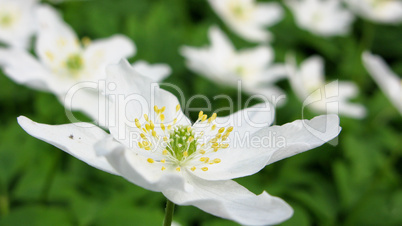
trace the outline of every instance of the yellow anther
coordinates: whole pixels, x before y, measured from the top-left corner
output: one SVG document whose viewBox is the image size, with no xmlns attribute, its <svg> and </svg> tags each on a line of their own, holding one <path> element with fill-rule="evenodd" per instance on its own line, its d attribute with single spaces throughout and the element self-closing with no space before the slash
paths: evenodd
<svg viewBox="0 0 402 226">
<path fill-rule="evenodd" d="M 138 146 L 141 148 L 143 148 L 143 146 L 141 142 L 138 142 Z"/>
<path fill-rule="evenodd" d="M 219 148 L 217 147 L 212 150 L 215 152 L 217 152 Z"/>
<path fill-rule="evenodd" d="M 188 142 L 192 143 L 190 142 L 194 141 L 194 139 L 191 135 L 188 139 Z"/>
<path fill-rule="evenodd" d="M 151 158 L 149 158 L 146 160 L 150 163 L 154 163 L 154 160 Z"/>
<path fill-rule="evenodd" d="M 162 151 L 163 156 L 164 155 L 167 155 L 168 153 L 168 151 L 166 149 Z"/>
<path fill-rule="evenodd" d="M 156 137 L 157 134 L 155 130 L 152 130 L 152 136 L 155 137 Z"/>
<path fill-rule="evenodd" d="M 153 122 L 151 120 L 150 123 L 150 127 L 152 131 L 155 127 Z"/>
<path fill-rule="evenodd" d="M 190 132 L 191 128 L 192 127 L 187 127 L 186 131 L 187 129 L 187 132 Z"/>
<path fill-rule="evenodd" d="M 173 121 L 173 124 L 176 124 L 177 123 L 177 119 L 176 117 Z"/>
<path fill-rule="evenodd" d="M 196 169 L 196 167 L 194 166 L 190 168 L 192 169 L 190 170 L 195 171 Z"/>
<path fill-rule="evenodd" d="M 140 134 L 141 138 L 146 139 L 146 138 L 145 134 L 142 133 Z"/>
<path fill-rule="evenodd" d="M 136 117 L 135 122 L 136 127 L 140 129 L 141 127 L 141 125 L 138 119 Z"/>
<path fill-rule="evenodd" d="M 212 121 L 216 119 L 217 118 L 217 114 L 215 113 L 213 113 L 212 117 L 211 115 Z"/>
<path fill-rule="evenodd" d="M 161 114 L 162 113 L 165 111 L 166 107 L 165 106 L 163 107 L 160 109 L 159 108 Z"/>
<path fill-rule="evenodd" d="M 204 171 L 208 171 L 208 167 L 202 167 L 201 170 Z"/>
<path fill-rule="evenodd" d="M 222 141 L 225 141 L 228 137 L 229 136 L 226 135 L 222 136 Z"/>
<path fill-rule="evenodd" d="M 220 147 L 223 148 L 228 148 L 229 146 L 229 144 L 227 143 L 223 144 L 221 144 Z"/>
<path fill-rule="evenodd" d="M 218 139 L 223 135 L 220 133 L 218 133 L 216 136 L 217 140 Z"/>
<path fill-rule="evenodd" d="M 149 124 L 145 124 L 145 127 L 147 131 L 151 130 L 151 126 Z"/>
<path fill-rule="evenodd" d="M 213 140 L 212 138 L 210 142 L 212 143 L 216 143 L 217 142 L 217 138 L 213 138 Z"/>
<path fill-rule="evenodd" d="M 165 142 L 169 140 L 168 139 L 165 135 L 165 137 L 163 137 L 163 139 Z"/>
<path fill-rule="evenodd" d="M 217 158 L 216 158 L 212 161 L 215 163 L 220 163 L 221 161 L 221 159 Z"/>
<path fill-rule="evenodd" d="M 50 61 L 53 61 L 54 60 L 54 56 L 50 51 L 46 51 L 45 53 L 47 57 L 48 57 Z"/>
<path fill-rule="evenodd" d="M 216 124 L 214 124 L 211 128 L 211 130 L 215 130 L 216 128 Z"/>
<path fill-rule="evenodd" d="M 224 127 L 220 128 L 218 131 L 219 133 L 223 133 L 225 129 Z"/>
<path fill-rule="evenodd" d="M 148 115 L 146 114 L 144 114 L 144 117 L 146 121 L 149 121 Z"/>
<path fill-rule="evenodd" d="M 143 146 L 149 146 L 149 142 L 145 141 L 142 142 Z"/>
<path fill-rule="evenodd" d="M 207 163 L 209 162 L 209 157 L 206 157 L 204 162 Z"/>
<path fill-rule="evenodd" d="M 82 38 L 81 41 L 82 42 L 84 46 L 89 46 L 87 45 L 91 44 L 91 39 L 88 37 L 86 36 Z"/>
<path fill-rule="evenodd" d="M 179 166 L 178 168 L 177 166 L 176 171 L 180 172 L 181 168 Z"/>
<path fill-rule="evenodd" d="M 165 119 L 165 115 L 164 114 L 160 114 L 160 116 L 159 116 L 162 123 Z"/>
<path fill-rule="evenodd" d="M 205 150 L 200 150 L 201 155 L 202 154 L 205 154 Z"/>
<path fill-rule="evenodd" d="M 217 143 L 212 143 L 212 147 L 215 148 L 219 146 L 219 144 Z"/>
<path fill-rule="evenodd" d="M 207 119 L 207 115 L 203 115 L 201 121 L 203 122 Z"/>
<path fill-rule="evenodd" d="M 167 127 L 169 131 L 172 129 L 172 125 L 168 125 L 168 127 Z"/>
<path fill-rule="evenodd" d="M 204 114 L 203 115 L 203 111 L 200 111 L 199 113 L 199 117 L 197 117 L 201 120 Z"/>
<path fill-rule="evenodd" d="M 165 126 L 162 122 L 161 124 L 161 128 L 164 132 L 165 130 Z"/>
<path fill-rule="evenodd" d="M 163 171 L 166 169 L 163 165 L 161 168 L 162 172 Z"/>
<path fill-rule="evenodd" d="M 165 163 L 166 161 L 167 160 L 163 159 L 159 162 Z"/>
<path fill-rule="evenodd" d="M 180 109 L 180 105 L 179 103 L 176 107 L 176 111 L 177 113 Z"/>
<path fill-rule="evenodd" d="M 200 160 L 202 162 L 204 162 L 206 159 L 206 157 L 201 157 Z"/>
<path fill-rule="evenodd" d="M 185 151 L 184 153 L 183 151 L 183 155 L 184 157 L 188 157 L 188 151 Z"/>
<path fill-rule="evenodd" d="M 159 109 L 158 108 L 155 104 L 154 109 L 154 111 L 158 114 Z"/>
<path fill-rule="evenodd" d="M 148 151 L 152 149 L 148 146 L 144 148 L 144 149 Z"/>
<path fill-rule="evenodd" d="M 229 126 L 231 127 L 227 128 L 226 132 L 228 133 L 232 132 L 234 128 L 232 127 L 234 126 Z"/>
</svg>

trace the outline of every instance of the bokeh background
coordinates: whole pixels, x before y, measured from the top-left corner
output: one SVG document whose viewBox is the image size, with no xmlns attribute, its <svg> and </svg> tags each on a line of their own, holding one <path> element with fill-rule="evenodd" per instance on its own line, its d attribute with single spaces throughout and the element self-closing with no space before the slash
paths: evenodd
<svg viewBox="0 0 402 226">
<path fill-rule="evenodd" d="M 287 201 L 295 210 L 294 217 L 280 225 L 402 225 L 402 118 L 365 70 L 361 62 L 361 52 L 367 49 L 382 56 L 397 74 L 402 75 L 402 26 L 388 26 L 357 19 L 350 34 L 344 37 L 322 38 L 299 29 L 295 24 L 292 14 L 285 6 L 285 18 L 271 29 L 275 39 L 272 43 L 276 62 L 284 62 L 285 54 L 292 50 L 301 60 L 316 53 L 324 57 L 327 80 L 348 80 L 356 82 L 360 89 L 359 95 L 354 101 L 364 104 L 368 111 L 367 118 L 360 120 L 341 117 L 342 132 L 339 137 L 337 146 L 326 144 L 318 148 L 268 166 L 256 175 L 235 180 L 259 195 L 264 190 Z M 0 225 L 161 225 L 164 214 L 165 200 L 162 194 L 149 191 L 134 185 L 121 178 L 95 169 L 52 146 L 28 135 L 18 125 L 16 119 L 19 115 L 24 115 L 36 121 L 51 124 L 69 123 L 63 108 L 54 95 L 37 91 L 15 84 L 0 71 Z M 218 94 L 229 94 L 237 104 L 237 93 L 235 89 L 219 85 L 189 71 L 185 66 L 184 58 L 179 55 L 178 48 L 183 45 L 199 46 L 208 45 L 207 31 L 210 25 L 217 24 L 227 33 L 237 48 L 252 47 L 256 45 L 243 40 L 231 32 L 215 14 L 205 0 L 90 0 L 80 1 L 49 2 L 62 13 L 65 21 L 72 26 L 80 37 L 103 38 L 118 33 L 126 35 L 136 43 L 138 52 L 131 60 L 143 59 L 153 63 L 168 63 L 174 72 L 164 81 L 180 86 L 187 99 L 196 94 L 203 94 L 211 99 Z M 177 206 L 173 220 L 183 225 L 237 225 L 236 223 L 215 217 L 190 206 Z M 278 83 L 285 91 L 288 97 L 287 103 L 276 111 L 276 124 L 282 124 L 302 118 L 302 104 L 291 90 L 287 79 Z M 224 107 L 229 104 L 224 100 L 212 102 L 212 110 Z M 193 101 L 191 107 L 205 107 L 205 102 Z M 316 114 L 305 110 L 303 118 L 313 118 Z M 88 120 L 81 114 L 80 119 Z M 244 93 L 243 100 L 248 97 Z"/>
</svg>

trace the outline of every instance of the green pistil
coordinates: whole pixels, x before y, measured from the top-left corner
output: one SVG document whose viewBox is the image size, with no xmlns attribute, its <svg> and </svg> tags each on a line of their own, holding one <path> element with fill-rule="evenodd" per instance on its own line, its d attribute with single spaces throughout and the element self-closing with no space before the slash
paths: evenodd
<svg viewBox="0 0 402 226">
<path fill-rule="evenodd" d="M 1 25 L 5 27 L 11 25 L 12 21 L 12 17 L 9 15 L 7 14 L 3 14 L 5 15 L 0 16 L 0 25 Z"/>
<path fill-rule="evenodd" d="M 81 70 L 83 67 L 83 61 L 82 57 L 78 54 L 73 54 L 75 55 L 70 55 L 67 60 L 66 63 L 67 68 L 71 71 L 76 71 L 74 72 Z"/>
<path fill-rule="evenodd" d="M 179 126 L 174 129 L 174 130 L 170 132 L 170 141 L 169 145 L 167 149 L 174 157 L 175 155 L 177 160 L 181 161 L 185 158 L 185 154 L 184 154 L 187 150 L 187 156 L 189 156 L 195 152 L 196 150 L 196 142 L 197 142 L 194 138 L 195 135 L 194 132 L 190 126 Z"/>
<path fill-rule="evenodd" d="M 232 8 L 234 14 L 238 17 L 242 17 L 244 13 L 244 9 L 240 6 L 236 6 Z"/>
</svg>

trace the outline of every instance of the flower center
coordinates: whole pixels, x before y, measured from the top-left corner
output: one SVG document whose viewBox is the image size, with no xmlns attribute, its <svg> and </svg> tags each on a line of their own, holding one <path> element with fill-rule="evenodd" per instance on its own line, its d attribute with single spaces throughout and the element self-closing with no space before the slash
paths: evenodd
<svg viewBox="0 0 402 226">
<path fill-rule="evenodd" d="M 140 135 L 141 139 L 138 142 L 138 147 L 150 153 L 145 154 L 153 156 L 152 158 L 148 158 L 147 162 L 151 164 L 160 164 L 162 172 L 170 167 L 180 172 L 181 167 L 185 167 L 192 171 L 199 169 L 203 171 L 207 171 L 209 165 L 221 163 L 221 159 L 217 158 L 212 158 L 213 154 L 221 149 L 229 148 L 229 144 L 225 143 L 233 129 L 233 127 L 224 128 L 224 127 L 218 129 L 216 124 L 214 123 L 217 116 L 215 112 L 209 119 L 201 110 L 197 121 L 192 126 L 186 125 L 176 125 L 177 119 L 176 117 L 172 123 L 164 124 L 165 117 L 164 112 L 166 107 L 159 108 L 154 105 L 155 119 L 155 123 L 150 119 L 148 115 L 144 115 L 145 120 L 145 124 L 141 124 L 139 119 L 135 119 L 135 125 L 141 131 Z M 176 114 L 180 109 L 180 105 L 176 105 Z"/>
<path fill-rule="evenodd" d="M 6 13 L 5 13 L 1 15 L 0 16 L 0 25 L 3 27 L 7 27 L 11 26 L 11 25 L 13 22 L 13 18 L 10 14 Z"/>
<path fill-rule="evenodd" d="M 67 69 L 73 72 L 77 72 L 83 68 L 83 60 L 80 54 L 71 54 L 67 59 L 66 63 Z"/>
<path fill-rule="evenodd" d="M 166 149 L 171 155 L 176 157 L 177 160 L 181 162 L 182 161 L 189 156 L 196 152 L 197 148 L 196 146 L 197 142 L 194 138 L 195 135 L 193 129 L 189 126 L 176 126 L 174 129 L 169 132 L 170 138 L 170 142 Z"/>
</svg>

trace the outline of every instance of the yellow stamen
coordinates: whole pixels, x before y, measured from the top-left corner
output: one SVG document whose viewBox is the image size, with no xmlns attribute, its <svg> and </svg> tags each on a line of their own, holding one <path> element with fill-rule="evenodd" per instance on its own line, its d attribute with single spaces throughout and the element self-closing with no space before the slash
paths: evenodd
<svg viewBox="0 0 402 226">
<path fill-rule="evenodd" d="M 184 157 L 188 157 L 188 151 L 185 151 L 184 153 L 183 151 L 183 155 Z"/>
<path fill-rule="evenodd" d="M 154 163 L 154 160 L 151 158 L 149 158 L 146 160 L 150 163 Z"/>
<path fill-rule="evenodd" d="M 166 161 L 167 160 L 163 159 L 159 162 L 165 163 Z"/>
<path fill-rule="evenodd" d="M 200 160 L 202 162 L 204 162 L 206 159 L 206 157 L 201 157 Z"/>
<path fill-rule="evenodd" d="M 203 111 L 200 111 L 199 113 L 199 117 L 197 118 L 201 119 L 203 116 Z"/>
<path fill-rule="evenodd" d="M 177 113 L 180 109 L 180 105 L 179 103 L 176 107 L 176 111 Z"/>
<path fill-rule="evenodd" d="M 194 166 L 190 169 L 193 171 L 197 170 L 196 169 L 196 167 Z"/>
<path fill-rule="evenodd" d="M 203 122 L 207 119 L 207 115 L 203 115 L 201 121 Z"/>
<path fill-rule="evenodd" d="M 229 146 L 229 144 L 227 143 L 223 144 L 221 144 L 220 147 L 225 149 L 226 148 L 230 147 Z"/>
<path fill-rule="evenodd" d="M 208 171 L 208 167 L 202 167 L 201 169 L 204 171 Z"/>
<path fill-rule="evenodd" d="M 162 172 L 163 171 L 166 169 L 163 165 L 161 168 Z"/>
<path fill-rule="evenodd" d="M 226 129 L 223 127 L 218 130 L 219 133 L 224 133 L 222 132 Z"/>
<path fill-rule="evenodd" d="M 162 151 L 163 156 L 164 155 L 167 155 L 168 153 L 168 151 L 166 149 Z"/>
<path fill-rule="evenodd" d="M 165 106 L 163 107 L 160 109 L 159 108 L 161 114 L 162 113 L 165 111 L 166 107 Z"/>
<path fill-rule="evenodd" d="M 214 124 L 211 128 L 211 130 L 215 130 L 216 128 L 216 124 Z"/>
<path fill-rule="evenodd" d="M 226 132 L 230 132 L 229 133 L 233 131 L 234 127 L 233 129 L 233 126 L 230 126 L 227 130 Z"/>
<path fill-rule="evenodd" d="M 205 154 L 205 150 L 200 150 L 201 155 L 202 154 Z"/>
<path fill-rule="evenodd" d="M 220 163 L 221 161 L 221 159 L 217 158 L 212 161 L 215 163 Z"/>
<path fill-rule="evenodd" d="M 141 138 L 146 139 L 146 138 L 145 134 L 142 133 L 140 134 Z"/>
<path fill-rule="evenodd" d="M 138 119 L 136 117 L 135 122 L 136 127 L 140 129 L 141 128 L 141 124 L 140 124 Z"/>
<path fill-rule="evenodd" d="M 177 166 L 176 171 L 180 172 L 181 168 L 179 166 L 178 168 Z"/>
<path fill-rule="evenodd" d="M 152 130 L 152 136 L 155 137 L 157 136 L 155 135 L 157 135 L 155 130 Z"/>
<path fill-rule="evenodd" d="M 161 124 L 161 128 L 164 132 L 165 130 L 165 126 L 162 122 Z"/>
<path fill-rule="evenodd" d="M 162 123 L 165 119 L 165 115 L 164 114 L 160 114 L 160 119 Z"/>
<path fill-rule="evenodd" d="M 145 120 L 149 122 L 149 119 L 147 114 L 144 114 L 144 116 Z"/>
</svg>

